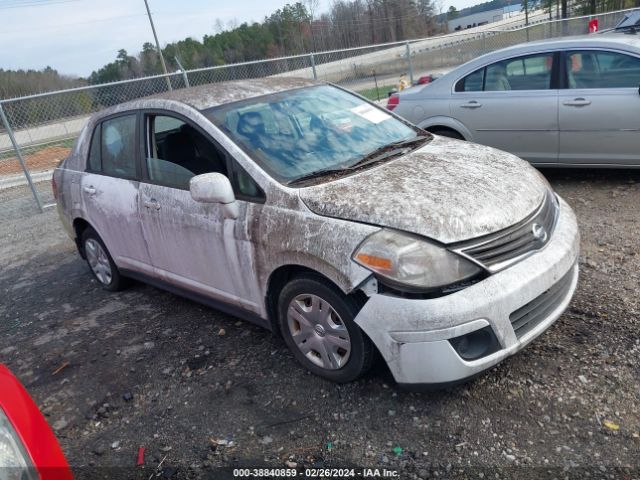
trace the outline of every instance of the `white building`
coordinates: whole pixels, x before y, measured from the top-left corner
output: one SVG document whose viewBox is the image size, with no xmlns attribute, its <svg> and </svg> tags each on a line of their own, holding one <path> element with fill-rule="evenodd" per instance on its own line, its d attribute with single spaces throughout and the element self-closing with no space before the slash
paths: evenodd
<svg viewBox="0 0 640 480">
<path fill-rule="evenodd" d="M 521 4 L 517 4 L 502 8 L 468 15 L 448 21 L 448 28 L 450 32 L 484 25 L 490 23 L 499 21 L 508 18 L 521 11 Z"/>
</svg>

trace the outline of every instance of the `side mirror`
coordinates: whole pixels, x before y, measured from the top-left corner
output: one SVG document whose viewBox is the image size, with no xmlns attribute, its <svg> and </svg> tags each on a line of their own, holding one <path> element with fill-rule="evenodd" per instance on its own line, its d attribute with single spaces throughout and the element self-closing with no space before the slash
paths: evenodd
<svg viewBox="0 0 640 480">
<path fill-rule="evenodd" d="M 190 181 L 189 188 L 191 196 L 195 201 L 203 203 L 214 203 L 221 204 L 226 218 L 237 219 L 239 215 L 239 210 L 232 186 L 229 180 L 225 175 L 218 173 L 208 173 L 193 177 Z"/>
</svg>

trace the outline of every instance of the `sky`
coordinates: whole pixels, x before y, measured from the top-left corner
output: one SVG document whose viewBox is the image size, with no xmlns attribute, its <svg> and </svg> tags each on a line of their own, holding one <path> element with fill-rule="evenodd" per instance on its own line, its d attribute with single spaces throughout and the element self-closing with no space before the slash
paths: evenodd
<svg viewBox="0 0 640 480">
<path fill-rule="evenodd" d="M 112 0 L 108 2 L 93 0 L 0 0 L 0 69 L 40 69 L 49 66 L 64 74 L 76 76 L 87 76 L 93 71 L 114 60 L 119 49 L 124 48 L 131 54 L 137 54 L 145 41 L 154 42 L 143 0 Z M 189 37 L 201 40 L 205 34 L 214 35 L 216 19 L 220 19 L 224 24 L 260 21 L 287 3 L 293 3 L 297 0 L 148 0 L 161 45 Z M 452 5 L 459 9 L 476 4 L 479 0 L 444 0 L 444 11 Z M 319 0 L 319 13 L 329 10 L 331 0 Z"/>
</svg>

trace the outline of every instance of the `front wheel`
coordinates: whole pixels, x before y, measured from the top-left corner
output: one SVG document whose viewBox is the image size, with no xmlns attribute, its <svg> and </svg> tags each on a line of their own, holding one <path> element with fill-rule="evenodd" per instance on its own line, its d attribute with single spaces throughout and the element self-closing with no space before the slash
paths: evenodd
<svg viewBox="0 0 640 480">
<path fill-rule="evenodd" d="M 102 287 L 110 291 L 117 291 L 121 290 L 129 285 L 129 279 L 121 275 L 106 247 L 97 233 L 94 229 L 89 227 L 82 232 L 81 241 L 87 262 L 96 280 L 100 283 Z"/>
<path fill-rule="evenodd" d="M 353 298 L 346 296 L 322 277 L 311 275 L 295 278 L 285 286 L 279 297 L 278 308 L 280 328 L 286 343 L 299 363 L 315 374 L 336 382 L 343 383 L 353 381 L 365 374 L 371 367 L 374 356 L 374 348 L 371 341 L 353 320 L 360 309 L 359 303 Z"/>
</svg>

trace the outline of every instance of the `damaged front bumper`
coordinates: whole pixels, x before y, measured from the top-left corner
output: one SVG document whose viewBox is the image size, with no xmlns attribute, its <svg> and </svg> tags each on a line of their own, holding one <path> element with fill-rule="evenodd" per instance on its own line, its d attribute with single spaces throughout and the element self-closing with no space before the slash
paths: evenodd
<svg viewBox="0 0 640 480">
<path fill-rule="evenodd" d="M 576 288 L 578 276 L 579 233 L 575 216 L 570 207 L 560 198 L 560 214 L 551 239 L 543 249 L 518 263 L 461 291 L 436 299 L 409 299 L 374 293 L 354 320 L 373 341 L 386 361 L 396 381 L 401 384 L 440 384 L 456 382 L 475 375 L 493 366 L 518 351 L 551 326 L 567 307 Z M 483 329 L 489 330 L 497 341 L 487 354 L 476 359 L 462 359 L 456 339 Z"/>
</svg>

